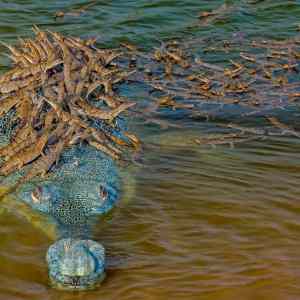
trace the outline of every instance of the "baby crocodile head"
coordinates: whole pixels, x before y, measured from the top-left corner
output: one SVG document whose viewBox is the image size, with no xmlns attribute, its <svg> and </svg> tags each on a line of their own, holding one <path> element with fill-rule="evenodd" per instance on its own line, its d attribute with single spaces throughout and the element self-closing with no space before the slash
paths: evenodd
<svg viewBox="0 0 300 300">
<path fill-rule="evenodd" d="M 71 290 L 85 290 L 94 288 L 101 283 L 105 276 L 104 269 L 104 263 L 105 259 L 104 248 L 97 242 L 90 240 L 84 240 L 78 239 L 66 238 L 58 241 L 48 248 L 47 259 L 51 284 L 58 289 Z"/>
</svg>

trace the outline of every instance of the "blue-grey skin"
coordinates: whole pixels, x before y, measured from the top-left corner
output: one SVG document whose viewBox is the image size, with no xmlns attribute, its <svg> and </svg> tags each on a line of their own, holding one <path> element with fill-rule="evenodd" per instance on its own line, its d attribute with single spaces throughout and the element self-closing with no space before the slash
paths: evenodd
<svg viewBox="0 0 300 300">
<path fill-rule="evenodd" d="M 21 199 L 31 206 L 33 210 L 38 211 L 50 217 L 57 225 L 58 240 L 50 247 L 47 253 L 47 258 L 50 280 L 53 286 L 61 289 L 82 290 L 93 288 L 99 284 L 104 277 L 105 260 L 104 249 L 99 243 L 91 240 L 93 226 L 100 215 L 105 214 L 113 208 L 119 196 L 120 184 L 119 172 L 113 160 L 106 155 L 87 145 L 77 145 L 65 152 L 60 160 L 59 165 L 47 178 L 29 182 L 20 187 L 16 193 L 16 198 Z"/>
</svg>

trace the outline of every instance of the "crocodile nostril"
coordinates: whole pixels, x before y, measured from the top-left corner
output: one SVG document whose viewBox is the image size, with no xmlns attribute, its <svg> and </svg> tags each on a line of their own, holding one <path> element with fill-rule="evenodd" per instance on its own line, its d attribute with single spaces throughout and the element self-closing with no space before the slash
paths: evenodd
<svg viewBox="0 0 300 300">
<path fill-rule="evenodd" d="M 80 276 L 73 276 L 71 280 L 72 280 L 72 283 L 70 283 L 74 286 L 79 286 L 80 284 Z"/>
<path fill-rule="evenodd" d="M 42 187 L 37 187 L 36 189 L 32 191 L 31 196 L 33 202 L 37 204 L 41 203 L 42 189 Z"/>
</svg>

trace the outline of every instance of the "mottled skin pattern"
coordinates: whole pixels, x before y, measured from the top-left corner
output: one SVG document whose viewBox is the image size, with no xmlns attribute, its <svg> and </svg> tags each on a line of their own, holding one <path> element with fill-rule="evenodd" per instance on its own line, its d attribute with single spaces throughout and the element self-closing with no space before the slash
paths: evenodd
<svg viewBox="0 0 300 300">
<path fill-rule="evenodd" d="M 104 275 L 105 258 L 104 249 L 99 243 L 91 240 L 93 227 L 98 217 L 112 209 L 119 197 L 120 181 L 118 170 L 112 159 L 87 145 L 77 145 L 64 153 L 55 171 L 46 178 L 27 183 L 20 187 L 16 193 L 16 198 L 25 201 L 33 209 L 49 216 L 50 222 L 57 224 L 57 241 L 48 249 L 47 258 L 51 283 L 58 288 L 79 290 L 93 288 L 100 283 Z"/>
</svg>

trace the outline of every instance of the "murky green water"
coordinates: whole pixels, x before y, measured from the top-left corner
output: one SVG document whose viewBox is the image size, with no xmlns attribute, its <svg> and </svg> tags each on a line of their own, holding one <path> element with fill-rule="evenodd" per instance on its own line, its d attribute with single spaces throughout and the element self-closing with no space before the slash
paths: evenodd
<svg viewBox="0 0 300 300">
<path fill-rule="evenodd" d="M 0 300 L 33 299 L 98 299 L 300 299 L 300 184 L 299 139 L 285 138 L 275 138 L 263 141 L 252 141 L 232 149 L 226 146 L 220 146 L 215 149 L 191 145 L 191 139 L 202 134 L 202 124 L 194 122 L 191 130 L 181 130 L 165 135 L 151 141 L 146 153 L 144 166 L 136 171 L 137 190 L 130 203 L 125 203 L 99 228 L 98 239 L 108 251 L 108 277 L 97 291 L 74 294 L 55 291 L 48 286 L 47 270 L 44 256 L 51 241 L 41 232 L 17 215 L 7 214 L 0 217 Z M 251 4 L 246 1 L 229 1 L 230 7 L 222 16 L 210 24 L 199 25 L 198 13 L 218 7 L 224 1 L 166 0 L 98 1 L 80 17 L 68 16 L 60 20 L 53 17 L 56 11 L 79 7 L 88 1 L 0 1 L 0 41 L 15 42 L 17 38 L 31 35 L 32 24 L 69 34 L 85 37 L 98 36 L 100 43 L 114 47 L 121 41 L 131 41 L 146 49 L 158 44 L 156 40 L 171 37 L 188 37 L 237 38 L 270 37 L 280 39 L 295 35 L 297 26 L 300 22 L 300 1 L 251 1 L 258 4 Z M 147 140 L 147 126 L 142 126 L 136 129 Z M 2 55 L 1 64 L 4 68 L 8 66 L 8 60 Z"/>
</svg>

